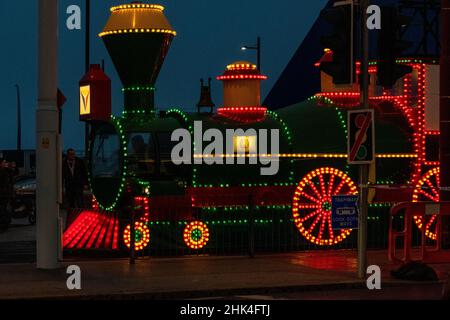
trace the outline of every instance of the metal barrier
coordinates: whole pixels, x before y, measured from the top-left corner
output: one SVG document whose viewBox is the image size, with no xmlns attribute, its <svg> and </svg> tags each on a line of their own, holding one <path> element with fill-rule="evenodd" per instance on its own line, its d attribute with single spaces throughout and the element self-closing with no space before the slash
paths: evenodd
<svg viewBox="0 0 450 320">
<path fill-rule="evenodd" d="M 443 202 L 439 203 L 431 202 L 419 202 L 417 203 L 401 203 L 393 207 L 390 212 L 389 231 L 389 245 L 388 252 L 390 261 L 403 263 L 413 261 L 411 260 L 420 261 L 426 263 L 446 263 L 450 262 L 450 251 L 446 250 L 442 247 L 443 240 L 443 236 L 448 236 L 448 230 L 444 229 L 448 224 L 443 225 L 443 219 L 450 216 L 450 202 Z M 419 233 L 421 238 L 415 242 L 413 238 L 415 225 L 414 221 L 421 221 L 421 227 Z M 402 230 L 396 230 L 394 226 L 395 219 L 401 217 L 402 213 L 404 220 Z M 398 257 L 398 252 L 397 245 L 399 241 L 403 243 L 402 253 Z M 426 223 L 423 221 L 433 221 L 435 229 L 434 233 L 430 230 L 432 223 Z M 433 237 L 429 236 L 433 233 Z"/>
</svg>

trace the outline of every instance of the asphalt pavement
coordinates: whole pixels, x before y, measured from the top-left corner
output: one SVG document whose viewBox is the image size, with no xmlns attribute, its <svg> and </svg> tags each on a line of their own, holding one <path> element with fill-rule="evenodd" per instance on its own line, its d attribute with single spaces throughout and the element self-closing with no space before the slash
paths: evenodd
<svg viewBox="0 0 450 320">
<path fill-rule="evenodd" d="M 13 220 L 11 226 L 6 230 L 0 231 L 0 264 L 11 263 L 33 263 L 36 259 L 36 235 L 35 233 L 36 229 L 35 225 L 30 225 L 27 219 L 21 219 L 19 220 Z"/>
<path fill-rule="evenodd" d="M 192 257 L 163 259 L 148 258 L 137 261 L 136 265 L 130 265 L 128 260 L 109 260 L 100 261 L 66 262 L 57 270 L 47 271 L 37 270 L 33 264 L 0 265 L 0 299 L 121 299 L 213 299 L 223 297 L 267 297 L 267 299 L 343 299 L 412 299 L 423 297 L 427 299 L 442 299 L 450 265 L 441 265 L 436 267 L 443 281 L 436 283 L 414 283 L 396 280 L 390 277 L 390 270 L 397 267 L 386 262 L 386 251 L 369 252 L 369 263 L 380 265 L 383 273 L 382 284 L 382 292 L 368 291 L 365 281 L 356 278 L 356 251 L 317 251 L 287 254 L 258 256 L 253 259 L 245 257 Z M 78 265 L 81 270 L 81 290 L 68 290 L 66 282 L 68 278 L 66 271 L 69 265 Z M 422 291 L 427 294 L 421 296 L 413 293 Z"/>
</svg>

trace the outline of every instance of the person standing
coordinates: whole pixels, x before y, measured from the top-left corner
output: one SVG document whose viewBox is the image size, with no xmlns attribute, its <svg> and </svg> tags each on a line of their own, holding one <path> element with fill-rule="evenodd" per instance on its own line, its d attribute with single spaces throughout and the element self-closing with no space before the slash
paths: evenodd
<svg viewBox="0 0 450 320">
<path fill-rule="evenodd" d="M 68 149 L 66 158 L 63 162 L 63 174 L 64 192 L 67 204 L 71 209 L 78 208 L 84 208 L 84 203 L 83 193 L 88 187 L 88 182 L 87 171 L 85 166 L 82 160 L 76 157 L 75 149 Z"/>
</svg>

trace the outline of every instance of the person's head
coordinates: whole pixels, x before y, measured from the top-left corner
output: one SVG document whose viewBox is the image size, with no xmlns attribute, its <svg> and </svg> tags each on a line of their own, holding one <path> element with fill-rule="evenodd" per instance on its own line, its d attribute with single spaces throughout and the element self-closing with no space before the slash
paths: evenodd
<svg viewBox="0 0 450 320">
<path fill-rule="evenodd" d="M 67 159 L 70 160 L 75 160 L 76 158 L 76 153 L 74 149 L 68 149 L 67 152 Z"/>
<path fill-rule="evenodd" d="M 9 163 L 9 167 L 13 169 L 15 169 L 17 166 L 16 162 L 13 161 Z"/>
</svg>

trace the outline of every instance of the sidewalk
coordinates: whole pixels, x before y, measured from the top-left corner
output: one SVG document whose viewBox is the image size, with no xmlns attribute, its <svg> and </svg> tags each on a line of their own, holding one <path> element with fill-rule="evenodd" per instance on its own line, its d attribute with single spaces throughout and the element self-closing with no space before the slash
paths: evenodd
<svg viewBox="0 0 450 320">
<path fill-rule="evenodd" d="M 72 264 L 80 266 L 82 270 L 82 291 L 69 291 L 66 287 L 67 276 L 64 268 L 56 271 L 44 271 L 36 270 L 33 264 L 0 265 L 0 299 L 40 298 L 67 299 L 65 298 L 98 299 L 142 298 L 151 299 L 185 299 L 237 295 L 247 295 L 264 294 L 291 291 L 311 291 L 365 288 L 366 283 L 356 278 L 356 251 L 339 251 L 323 252 L 316 252 L 258 256 L 254 259 L 243 257 L 199 257 L 164 259 L 151 259 L 139 260 L 135 266 L 130 266 L 127 260 L 75 262 L 64 262 L 65 267 Z M 388 272 L 394 267 L 387 263 L 386 252 L 370 252 L 369 264 L 381 265 L 384 276 L 383 287 L 409 285 L 407 283 L 391 279 Z M 450 271 L 450 265 L 440 267 L 443 272 Z"/>
</svg>

